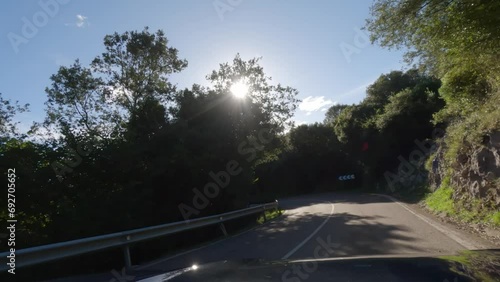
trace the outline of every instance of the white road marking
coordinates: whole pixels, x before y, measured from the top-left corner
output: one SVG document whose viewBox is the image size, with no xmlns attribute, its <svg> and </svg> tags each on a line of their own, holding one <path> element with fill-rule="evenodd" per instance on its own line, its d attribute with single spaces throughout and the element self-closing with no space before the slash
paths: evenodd
<svg viewBox="0 0 500 282">
<path fill-rule="evenodd" d="M 459 244 L 465 248 L 469 250 L 483 249 L 485 247 L 481 245 L 476 245 L 466 240 L 462 239 L 458 232 L 444 226 L 428 218 L 416 213 L 409 208 L 405 205 L 401 203 L 396 199 L 391 196 L 387 195 L 379 194 L 371 194 L 374 195 L 381 196 L 389 199 L 396 203 L 414 215 L 420 219 L 433 227 Z"/>
<path fill-rule="evenodd" d="M 305 244 L 324 226 L 333 214 L 334 212 L 334 206 L 330 201 L 331 207 L 331 211 L 327 218 L 323 221 L 321 225 L 315 230 L 304 240 L 294 248 L 290 251 L 284 256 L 283 255 L 282 259 L 287 259 L 303 246 Z"/>
</svg>

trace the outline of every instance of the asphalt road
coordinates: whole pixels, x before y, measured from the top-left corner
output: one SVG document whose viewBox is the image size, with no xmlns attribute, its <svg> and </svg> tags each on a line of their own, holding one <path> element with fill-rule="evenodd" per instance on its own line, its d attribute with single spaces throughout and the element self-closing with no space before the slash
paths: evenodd
<svg viewBox="0 0 500 282">
<path fill-rule="evenodd" d="M 106 273 L 53 280 L 58 282 L 101 281 L 132 281 L 149 273 L 156 274 L 190 266 L 219 261 L 249 259 L 281 260 L 286 259 L 292 260 L 381 255 L 420 255 L 453 254 L 457 251 L 468 249 L 481 249 L 498 248 L 478 237 L 458 230 L 455 226 L 443 223 L 415 206 L 401 203 L 387 196 L 372 194 L 338 193 L 321 194 L 284 199 L 279 199 L 280 205 L 286 211 L 282 216 L 246 231 L 198 248 L 138 266 L 133 266 L 138 277 L 130 276 L 118 270 Z"/>
<path fill-rule="evenodd" d="M 451 226 L 443 224 L 413 207 L 396 202 L 392 199 L 380 195 L 364 194 L 339 194 L 330 193 L 326 194 L 280 200 L 281 207 L 286 210 L 285 214 L 278 218 L 248 231 L 222 240 L 204 247 L 152 262 L 137 268 L 139 270 L 159 270 L 166 271 L 188 266 L 216 261 L 246 259 L 253 258 L 275 260 L 377 255 L 410 254 L 451 254 L 457 251 L 467 249 L 484 249 L 492 247 L 487 243 L 462 232 Z"/>
</svg>

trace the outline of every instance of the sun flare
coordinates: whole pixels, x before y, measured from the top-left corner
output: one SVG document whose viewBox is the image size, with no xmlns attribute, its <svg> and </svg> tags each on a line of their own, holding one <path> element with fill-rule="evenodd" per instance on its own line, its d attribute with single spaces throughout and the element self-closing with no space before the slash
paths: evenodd
<svg viewBox="0 0 500 282">
<path fill-rule="evenodd" d="M 249 88 L 247 84 L 240 80 L 240 81 L 234 83 L 230 88 L 231 93 L 237 98 L 243 98 L 247 95 L 248 91 L 248 87 Z"/>
</svg>

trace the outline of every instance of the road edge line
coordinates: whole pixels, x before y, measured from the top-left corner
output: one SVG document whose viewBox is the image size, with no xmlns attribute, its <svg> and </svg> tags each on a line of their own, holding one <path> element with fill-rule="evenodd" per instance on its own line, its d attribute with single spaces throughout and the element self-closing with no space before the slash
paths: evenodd
<svg viewBox="0 0 500 282">
<path fill-rule="evenodd" d="M 445 235 L 463 247 L 469 250 L 474 250 L 484 248 L 484 246 L 477 246 L 462 239 L 455 230 L 451 230 L 450 228 L 446 227 L 439 223 L 425 216 L 419 214 L 415 212 L 399 201 L 393 197 L 388 195 L 371 193 L 374 195 L 384 197 L 389 199 L 402 207 L 417 217 Z"/>
</svg>

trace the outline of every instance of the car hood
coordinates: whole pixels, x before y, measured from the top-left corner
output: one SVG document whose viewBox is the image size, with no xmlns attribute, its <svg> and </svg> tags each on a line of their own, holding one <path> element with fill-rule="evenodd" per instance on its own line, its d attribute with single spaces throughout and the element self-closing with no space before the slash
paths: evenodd
<svg viewBox="0 0 500 282">
<path fill-rule="evenodd" d="M 456 255 L 442 256 L 384 256 L 341 258 L 279 261 L 250 260 L 236 261 L 223 261 L 193 266 L 163 273 L 139 280 L 143 282 L 178 281 L 204 282 L 217 281 L 276 281 L 289 282 L 312 281 L 435 281 L 443 282 L 447 281 L 451 282 L 460 281 L 500 281 L 500 250 L 481 250 L 479 251 L 463 251 Z"/>
</svg>

